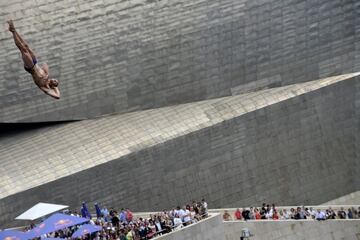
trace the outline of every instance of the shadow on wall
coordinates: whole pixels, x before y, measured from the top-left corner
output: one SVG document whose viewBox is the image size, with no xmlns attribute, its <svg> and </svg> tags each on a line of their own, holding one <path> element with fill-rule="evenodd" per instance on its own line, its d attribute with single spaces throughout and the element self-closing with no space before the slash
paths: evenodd
<svg viewBox="0 0 360 240">
<path fill-rule="evenodd" d="M 68 123 L 74 122 L 76 121 L 62 121 L 58 122 L 48 122 L 28 123 L 0 123 L 0 138 L 13 136 L 14 135 L 22 133 L 25 133 L 29 131 L 32 131 L 48 127 L 62 126 Z"/>
</svg>

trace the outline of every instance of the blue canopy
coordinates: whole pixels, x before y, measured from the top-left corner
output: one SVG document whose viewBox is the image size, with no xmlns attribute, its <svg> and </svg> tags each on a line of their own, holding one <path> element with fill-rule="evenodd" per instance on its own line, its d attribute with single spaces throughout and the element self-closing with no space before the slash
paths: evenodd
<svg viewBox="0 0 360 240">
<path fill-rule="evenodd" d="M 66 240 L 63 238 L 41 238 L 41 240 Z"/>
<path fill-rule="evenodd" d="M 100 226 L 89 224 L 84 224 L 76 231 L 72 234 L 72 238 L 78 238 L 83 236 L 87 234 L 89 234 L 103 230 L 102 229 L 102 227 Z"/>
<path fill-rule="evenodd" d="M 57 213 L 55 213 L 36 227 L 29 232 L 31 236 L 31 238 L 39 237 L 39 236 L 59 230 L 76 225 L 84 223 L 89 221 L 89 219 L 63 214 Z"/>
<path fill-rule="evenodd" d="M 19 231 L 13 230 L 3 230 L 5 231 L 0 231 L 0 240 L 28 240 L 29 238 L 27 234 L 27 233 Z"/>
</svg>

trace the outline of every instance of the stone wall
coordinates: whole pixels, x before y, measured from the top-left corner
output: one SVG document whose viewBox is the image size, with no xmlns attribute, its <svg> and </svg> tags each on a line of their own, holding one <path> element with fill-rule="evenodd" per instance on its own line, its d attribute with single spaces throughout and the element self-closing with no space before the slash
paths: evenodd
<svg viewBox="0 0 360 240">
<path fill-rule="evenodd" d="M 179 230 L 154 239 L 158 240 L 213 240 L 215 239 L 220 240 L 224 238 L 223 222 L 221 216 L 218 214 L 211 214 L 210 217 L 195 224 L 190 225 Z"/>
<path fill-rule="evenodd" d="M 356 204 L 360 204 L 360 191 L 356 191 L 346 195 L 332 200 L 325 203 L 322 204 L 324 205 L 347 205 Z"/>
<path fill-rule="evenodd" d="M 338 211 L 342 209 L 346 211 L 348 211 L 348 209 L 353 209 L 351 208 L 358 209 L 360 206 L 359 201 L 353 201 L 356 203 L 351 203 L 345 202 L 339 203 L 337 202 L 333 204 L 327 203 L 326 204 L 311 206 L 313 205 L 306 205 L 305 207 L 309 209 L 311 208 L 315 210 L 315 211 L 320 210 L 325 211 L 330 208 L 329 207 L 337 213 Z M 235 215 L 236 210 L 239 209 L 242 211 L 245 209 L 249 209 L 251 207 L 259 209 L 261 209 L 260 205 L 251 205 L 247 206 L 239 206 L 235 208 L 227 208 L 213 209 L 209 209 L 209 213 L 219 213 L 222 217 L 226 210 L 230 215 L 229 221 L 234 221 L 236 220 Z M 289 213 L 293 207 L 295 210 L 297 207 L 301 207 L 305 205 L 289 206 L 277 206 L 276 204 L 276 207 L 277 211 L 281 211 L 285 210 Z M 141 218 L 145 216 L 145 214 L 140 214 Z M 273 203 L 266 203 L 271 205 Z M 342 204 L 340 205 L 334 205 L 336 204 Z M 344 198 L 339 198 L 342 199 Z"/>
<path fill-rule="evenodd" d="M 1 140 L 0 150 L 3 154 L 1 173 L 0 225 L 7 224 L 19 213 L 39 201 L 61 203 L 76 207 L 83 201 L 117 207 L 129 207 L 135 211 L 148 211 L 161 210 L 205 197 L 211 208 L 259 205 L 263 202 L 274 202 L 280 205 L 313 205 L 322 203 L 358 190 L 357 146 L 354 139 L 358 132 L 359 118 L 355 103 L 359 96 L 356 90 L 360 83 L 358 76 L 346 78 L 327 79 L 276 89 L 265 90 L 250 94 L 155 110 L 69 124 L 37 130 Z M 45 150 L 39 152 L 39 145 Z"/>
<path fill-rule="evenodd" d="M 249 240 L 296 240 L 300 239 L 313 240 L 320 240 L 327 239 L 336 240 L 340 239 L 345 240 L 356 240 L 360 239 L 360 220 L 345 220 L 313 221 L 290 220 L 282 221 L 281 220 L 275 221 L 270 220 L 262 221 L 246 221 L 222 222 L 220 215 L 212 218 L 172 233 L 159 238 L 157 239 L 165 240 L 182 239 L 213 240 L 211 239 L 226 240 L 239 240 L 244 228 L 248 228 L 253 235 Z"/>
<path fill-rule="evenodd" d="M 40 62 L 48 62 L 52 76 L 59 79 L 62 99 L 58 101 L 52 100 L 37 89 L 30 77 L 23 69 L 21 59 L 8 31 L 0 32 L 0 65 L 4 66 L 0 71 L 0 122 L 37 122 L 92 118 L 111 113 L 121 113 L 225 96 L 242 92 L 297 83 L 339 74 L 360 71 L 360 1 L 319 0 L 315 1 L 295 0 L 282 1 L 274 0 L 156 0 L 122 1 L 80 0 L 70 3 L 65 0 L 46 0 L 33 1 L 0 1 L 0 19 L 3 24 L 6 19 L 13 18 L 19 31 L 37 54 Z"/>
<path fill-rule="evenodd" d="M 247 228 L 255 235 L 249 239 L 251 240 L 295 240 L 299 239 L 314 240 L 334 239 L 351 240 L 360 239 L 360 220 L 343 220 L 317 221 L 294 221 L 288 220 L 286 221 L 265 221 L 257 222 L 253 221 L 243 222 L 242 221 L 236 222 L 224 222 L 223 225 L 225 238 L 223 240 L 239 240 L 241 235 L 241 231 L 243 228 Z"/>
</svg>

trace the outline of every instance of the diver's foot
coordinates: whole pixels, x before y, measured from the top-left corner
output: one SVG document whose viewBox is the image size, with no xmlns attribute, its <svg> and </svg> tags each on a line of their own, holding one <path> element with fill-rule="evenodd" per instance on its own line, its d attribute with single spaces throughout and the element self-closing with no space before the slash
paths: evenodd
<svg viewBox="0 0 360 240">
<path fill-rule="evenodd" d="M 15 27 L 12 20 L 8 20 L 7 22 L 9 25 L 8 31 L 9 30 L 11 32 L 15 32 Z"/>
</svg>

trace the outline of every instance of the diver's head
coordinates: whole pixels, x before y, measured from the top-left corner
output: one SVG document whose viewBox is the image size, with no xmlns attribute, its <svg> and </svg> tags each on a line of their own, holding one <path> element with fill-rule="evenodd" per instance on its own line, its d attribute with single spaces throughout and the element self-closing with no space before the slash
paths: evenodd
<svg viewBox="0 0 360 240">
<path fill-rule="evenodd" d="M 58 84 L 58 80 L 54 79 L 50 79 L 49 82 L 49 87 L 53 89 L 58 86 L 59 82 Z"/>
</svg>

